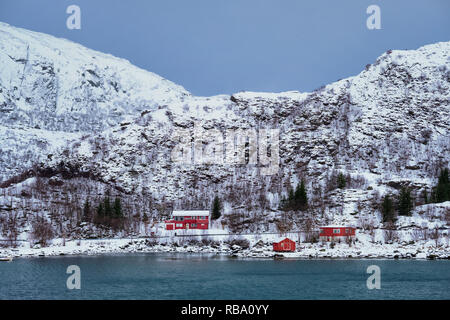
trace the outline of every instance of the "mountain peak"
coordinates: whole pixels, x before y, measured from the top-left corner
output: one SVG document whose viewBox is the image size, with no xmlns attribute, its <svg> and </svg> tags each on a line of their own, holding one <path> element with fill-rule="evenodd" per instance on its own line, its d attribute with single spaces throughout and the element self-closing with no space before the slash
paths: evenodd
<svg viewBox="0 0 450 320">
<path fill-rule="evenodd" d="M 185 89 L 153 73 L 134 66 L 126 60 L 86 48 L 71 41 L 40 33 L 14 27 L 0 23 L 0 64 L 2 68 L 0 75 L 0 119 L 3 124 L 7 123 L 22 126 L 36 126 L 50 130 L 79 131 L 92 131 L 99 130 L 118 123 L 128 116 L 134 116 L 142 110 L 181 101 L 191 95 Z M 65 123 L 70 118 L 71 125 L 69 129 Z"/>
</svg>

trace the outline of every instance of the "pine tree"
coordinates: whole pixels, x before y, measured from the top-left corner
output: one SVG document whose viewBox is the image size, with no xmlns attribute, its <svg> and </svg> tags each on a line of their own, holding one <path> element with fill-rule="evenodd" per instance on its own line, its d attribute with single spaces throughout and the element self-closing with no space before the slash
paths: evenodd
<svg viewBox="0 0 450 320">
<path fill-rule="evenodd" d="M 288 202 L 285 196 L 282 196 L 280 201 L 279 208 L 279 209 L 284 211 L 285 210 L 287 209 L 288 203 Z"/>
<path fill-rule="evenodd" d="M 294 195 L 296 209 L 304 210 L 307 207 L 308 203 L 306 188 L 304 182 L 304 180 L 302 179 L 300 184 L 298 184 Z"/>
<path fill-rule="evenodd" d="M 83 216 L 82 220 L 84 221 L 88 221 L 90 220 L 91 208 L 90 204 L 89 199 L 86 199 L 83 209 Z"/>
<path fill-rule="evenodd" d="M 450 190 L 449 173 L 448 168 L 446 168 L 442 170 L 438 179 L 438 183 L 436 187 L 435 195 L 437 204 L 438 203 L 448 201 L 450 200 Z"/>
<path fill-rule="evenodd" d="M 112 214 L 112 210 L 109 196 L 106 196 L 104 199 L 103 208 L 104 206 L 104 215 L 108 217 L 110 217 Z"/>
<path fill-rule="evenodd" d="M 295 194 L 293 189 L 291 188 L 288 195 L 288 205 L 287 209 L 290 210 L 294 209 L 295 205 Z"/>
<path fill-rule="evenodd" d="M 97 208 L 97 216 L 100 217 L 104 217 L 105 213 L 104 210 L 103 205 L 104 204 L 100 203 Z"/>
<path fill-rule="evenodd" d="M 428 194 L 426 189 L 425 188 L 423 192 L 424 204 L 428 204 L 429 202 Z"/>
<path fill-rule="evenodd" d="M 337 178 L 337 182 L 338 188 L 343 189 L 346 187 L 346 179 L 343 173 L 339 173 Z"/>
<path fill-rule="evenodd" d="M 403 187 L 400 192 L 398 202 L 398 214 L 402 216 L 409 216 L 412 214 L 412 210 L 413 206 L 410 190 L 404 187 Z"/>
<path fill-rule="evenodd" d="M 383 223 L 384 222 L 394 222 L 394 209 L 393 202 L 389 195 L 385 195 L 383 199 L 382 208 Z"/>
<path fill-rule="evenodd" d="M 123 217 L 121 202 L 120 198 L 115 198 L 114 205 L 113 204 L 113 209 L 114 217 L 119 218 Z"/>
<path fill-rule="evenodd" d="M 220 218 L 221 214 L 221 202 L 218 196 L 216 195 L 213 201 L 212 211 L 211 218 L 212 220 L 216 220 L 216 219 Z"/>
</svg>

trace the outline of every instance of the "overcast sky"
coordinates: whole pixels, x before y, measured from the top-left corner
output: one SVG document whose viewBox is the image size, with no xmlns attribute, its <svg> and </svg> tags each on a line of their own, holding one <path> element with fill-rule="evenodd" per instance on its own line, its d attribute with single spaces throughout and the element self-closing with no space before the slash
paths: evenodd
<svg viewBox="0 0 450 320">
<path fill-rule="evenodd" d="M 309 91 L 328 83 L 357 74 L 367 65 L 388 49 L 415 49 L 426 44 L 450 40 L 450 0 L 277 0 L 126 0 L 0 0 L 0 20 L 12 25 L 69 39 L 94 49 L 127 59 L 133 64 L 158 74 L 183 86 L 194 94 L 203 96 L 242 91 L 267 91 L 276 92 L 292 90 Z M 69 30 L 66 26 L 66 8 L 73 3 L 81 8 L 81 30 Z M 381 30 L 368 30 L 366 8 L 375 3 L 381 8 Z"/>
</svg>

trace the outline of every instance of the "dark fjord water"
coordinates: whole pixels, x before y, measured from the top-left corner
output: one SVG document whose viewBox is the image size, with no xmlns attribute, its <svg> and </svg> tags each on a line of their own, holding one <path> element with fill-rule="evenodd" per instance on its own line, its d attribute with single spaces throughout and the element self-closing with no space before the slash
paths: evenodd
<svg viewBox="0 0 450 320">
<path fill-rule="evenodd" d="M 22 259 L 17 259 L 12 262 L 0 262 L 0 299 L 450 299 L 450 261 L 382 260 L 271 260 L 230 259 L 222 256 L 175 254 L 135 254 L 127 255 L 53 257 Z M 78 265 L 81 270 L 81 290 L 68 290 L 66 286 L 67 277 L 66 270 L 69 265 Z M 368 290 L 365 283 L 370 275 L 365 272 L 369 265 L 378 265 L 381 269 L 381 290 Z"/>
</svg>

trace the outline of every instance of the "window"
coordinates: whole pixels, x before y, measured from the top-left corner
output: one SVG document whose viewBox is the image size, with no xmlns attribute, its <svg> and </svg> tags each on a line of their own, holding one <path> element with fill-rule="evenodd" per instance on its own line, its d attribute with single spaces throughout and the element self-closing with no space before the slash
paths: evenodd
<svg viewBox="0 0 450 320">
<path fill-rule="evenodd" d="M 340 229 L 333 229 L 333 234 L 340 234 Z"/>
<path fill-rule="evenodd" d="M 182 223 L 178 223 L 177 222 L 176 227 L 183 227 L 183 224 Z"/>
<path fill-rule="evenodd" d="M 350 229 L 346 229 L 346 232 L 347 234 L 350 233 Z"/>
<path fill-rule="evenodd" d="M 197 224 L 193 223 L 192 222 L 191 227 L 195 228 L 196 226 L 197 228 Z"/>
<path fill-rule="evenodd" d="M 183 217 L 177 216 L 173 218 L 175 219 L 173 220 L 178 221 L 183 221 L 184 220 Z"/>
</svg>

